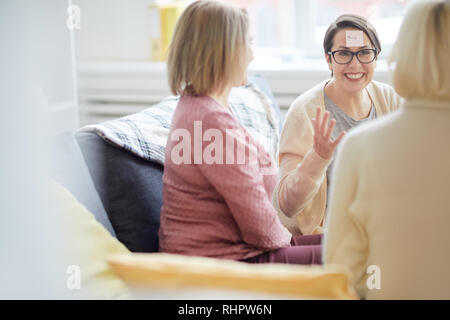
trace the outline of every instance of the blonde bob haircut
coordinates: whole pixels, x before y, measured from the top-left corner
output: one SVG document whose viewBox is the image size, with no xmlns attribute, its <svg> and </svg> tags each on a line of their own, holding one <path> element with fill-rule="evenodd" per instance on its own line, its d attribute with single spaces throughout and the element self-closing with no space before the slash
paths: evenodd
<svg viewBox="0 0 450 320">
<path fill-rule="evenodd" d="M 450 100 L 450 70 L 448 66 L 450 62 L 450 0 L 442 1 L 430 0 L 428 1 L 419 1 L 413 4 L 409 9 L 402 25 L 397 39 L 394 45 L 388 60 L 392 70 L 393 84 L 398 94 L 406 99 L 446 100 Z"/>
<path fill-rule="evenodd" d="M 196 96 L 202 96 L 221 90 L 237 81 L 245 62 L 245 53 L 247 49 L 249 25 L 247 11 L 221 2 L 200 0 L 192 3 L 184 10 L 176 25 L 168 55 L 168 75 L 170 88 L 173 94 L 177 95 L 186 94 Z"/>
</svg>

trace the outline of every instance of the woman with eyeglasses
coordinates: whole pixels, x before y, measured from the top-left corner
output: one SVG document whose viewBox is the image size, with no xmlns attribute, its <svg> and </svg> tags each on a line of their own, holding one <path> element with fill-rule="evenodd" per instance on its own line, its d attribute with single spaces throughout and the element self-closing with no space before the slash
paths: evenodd
<svg viewBox="0 0 450 320">
<path fill-rule="evenodd" d="M 373 80 L 377 59 L 381 51 L 381 46 L 376 30 L 365 18 L 354 15 L 343 15 L 330 25 L 325 35 L 323 46 L 326 60 L 331 71 L 332 78 L 319 84 L 299 96 L 290 106 L 281 135 L 278 160 L 280 169 L 279 174 L 279 181 L 273 195 L 273 202 L 281 220 L 293 235 L 306 235 L 317 234 L 316 241 L 320 245 L 327 204 L 328 189 L 333 163 L 333 156 L 336 148 L 346 132 L 359 125 L 377 118 L 398 108 L 400 103 L 400 98 L 391 87 Z"/>
<path fill-rule="evenodd" d="M 448 63 L 450 54 L 450 0 L 413 1 L 406 14 L 388 60 L 392 70 L 392 82 L 396 91 L 404 100 L 399 110 L 379 120 L 360 127 L 347 134 L 337 153 L 325 234 L 323 257 L 325 264 L 341 265 L 348 268 L 352 285 L 363 299 L 450 299 L 450 204 L 449 200 L 450 162 L 450 68 Z"/>
</svg>

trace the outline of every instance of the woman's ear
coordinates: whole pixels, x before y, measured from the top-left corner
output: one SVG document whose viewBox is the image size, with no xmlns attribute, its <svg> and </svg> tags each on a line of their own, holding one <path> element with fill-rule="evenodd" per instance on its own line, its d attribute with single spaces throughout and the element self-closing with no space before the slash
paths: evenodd
<svg viewBox="0 0 450 320">
<path fill-rule="evenodd" d="M 330 55 L 326 53 L 324 55 L 328 65 L 330 71 L 332 70 L 332 66 L 331 55 Z"/>
<path fill-rule="evenodd" d="M 333 77 L 332 61 L 331 55 L 330 55 L 326 53 L 324 54 L 326 55 L 324 55 L 328 65 L 329 69 L 331 72 L 331 77 Z"/>
</svg>

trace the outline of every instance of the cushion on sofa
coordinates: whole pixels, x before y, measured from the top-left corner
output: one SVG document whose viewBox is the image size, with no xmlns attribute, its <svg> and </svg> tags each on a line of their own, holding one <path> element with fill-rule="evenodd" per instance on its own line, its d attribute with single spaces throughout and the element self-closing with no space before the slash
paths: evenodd
<svg viewBox="0 0 450 320">
<path fill-rule="evenodd" d="M 50 186 L 50 191 L 52 195 L 52 207 L 61 219 L 62 224 L 64 241 L 64 251 L 61 258 L 67 260 L 68 270 L 67 284 L 79 285 L 79 290 L 69 290 L 69 298 L 81 299 L 118 299 L 127 298 L 129 294 L 128 288 L 124 283 L 112 270 L 107 261 L 113 255 L 122 254 L 127 255 L 131 254 L 124 245 L 111 235 L 95 218 L 92 213 L 79 203 L 72 194 L 58 183 L 51 181 Z M 75 278 L 77 273 L 80 277 L 78 281 Z"/>
<path fill-rule="evenodd" d="M 89 132 L 79 132 L 74 135 L 82 151 L 93 181 L 115 231 L 117 238 L 130 250 L 134 252 L 157 252 L 159 246 L 158 235 L 160 216 L 160 211 L 162 204 L 162 183 L 163 167 L 159 164 L 150 162 L 107 143 L 95 133 Z"/>
<path fill-rule="evenodd" d="M 249 77 L 249 81 L 251 82 L 268 97 L 271 104 L 271 106 L 275 113 L 279 124 L 279 132 L 281 135 L 281 131 L 283 124 L 281 113 L 279 106 L 271 90 L 269 85 L 262 75 L 256 74 Z"/>
<path fill-rule="evenodd" d="M 156 104 L 139 112 L 116 119 L 84 126 L 77 131 L 82 132 L 95 132 L 107 142 L 149 161 L 164 165 L 165 157 L 165 151 L 173 114 L 180 98 L 179 96 L 168 96 Z M 247 85 L 233 88 L 230 93 L 229 104 L 235 116 L 255 139 L 262 144 L 268 153 L 275 159 L 278 147 L 280 130 L 280 111 L 275 101 L 270 98 L 271 93 L 262 77 L 251 76 Z M 261 86 L 269 91 L 261 90 Z"/>
<path fill-rule="evenodd" d="M 120 255 L 112 257 L 109 261 L 115 272 L 131 287 L 138 289 L 172 289 L 174 294 L 179 294 L 184 290 L 206 289 L 215 290 L 229 290 L 259 294 L 263 293 L 296 299 L 357 299 L 358 297 L 354 289 L 351 285 L 348 269 L 338 266 L 306 266 L 279 264 L 249 264 L 235 261 L 201 257 L 194 257 L 162 253 Z"/>
<path fill-rule="evenodd" d="M 92 180 L 87 166 L 78 144 L 72 132 L 64 132 L 51 139 L 49 144 L 50 176 L 56 181 L 67 188 L 89 211 L 93 213 L 96 219 L 115 237 L 115 233 Z"/>
</svg>

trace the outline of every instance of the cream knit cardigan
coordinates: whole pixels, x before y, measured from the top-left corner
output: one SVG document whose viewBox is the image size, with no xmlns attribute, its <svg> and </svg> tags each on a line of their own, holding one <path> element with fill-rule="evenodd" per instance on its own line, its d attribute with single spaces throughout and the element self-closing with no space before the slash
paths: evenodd
<svg viewBox="0 0 450 320">
<path fill-rule="evenodd" d="M 330 199 L 325 227 L 323 260 L 325 264 L 334 264 L 349 267 L 352 277 L 352 283 L 362 297 L 369 299 L 450 299 L 450 101 L 428 101 L 413 100 L 405 102 L 399 110 L 383 118 L 357 128 L 344 138 L 337 153 L 330 193 Z"/>
<path fill-rule="evenodd" d="M 279 179 L 273 195 L 273 203 L 278 212 L 281 221 L 293 235 L 322 233 L 325 212 L 327 192 L 326 170 L 331 160 L 324 160 L 313 151 L 313 128 L 311 120 L 315 116 L 318 105 L 324 110 L 324 87 L 330 80 L 321 83 L 299 96 L 290 107 L 281 134 L 278 154 L 279 172 Z M 378 117 L 399 108 L 401 99 L 389 85 L 373 81 L 365 88 L 374 104 Z M 284 200 L 297 202 L 296 208 L 290 217 L 279 208 L 279 197 L 284 197 Z M 288 159 L 284 159 L 286 155 L 296 155 Z"/>
</svg>

